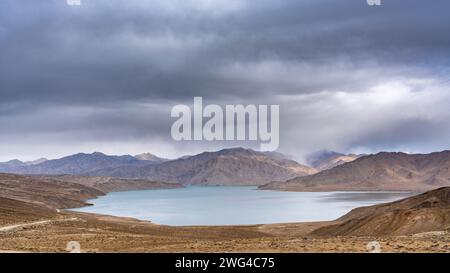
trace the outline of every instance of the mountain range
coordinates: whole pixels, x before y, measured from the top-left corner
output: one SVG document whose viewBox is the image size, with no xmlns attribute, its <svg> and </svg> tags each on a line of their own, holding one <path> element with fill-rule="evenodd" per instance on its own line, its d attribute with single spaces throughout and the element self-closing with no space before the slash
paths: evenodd
<svg viewBox="0 0 450 273">
<path fill-rule="evenodd" d="M 160 164 L 147 165 L 143 166 L 126 166 L 115 168 L 102 169 L 88 173 L 88 175 L 97 176 L 130 177 L 164 181 L 175 181 L 183 184 L 196 185 L 261 185 L 273 181 L 283 181 L 291 178 L 313 174 L 317 170 L 300 164 L 292 160 L 286 159 L 279 154 L 259 152 L 248 149 L 238 148 L 226 149 L 215 152 L 206 152 L 196 155 L 165 162 Z"/>
<path fill-rule="evenodd" d="M 428 154 L 417 154 L 395 153 L 384 152 L 373 155 L 369 155 L 361 157 L 355 160 L 321 172 L 305 177 L 300 177 L 289 180 L 285 182 L 273 182 L 260 187 L 264 189 L 295 191 L 348 191 L 357 190 L 361 191 L 386 190 L 408 190 L 422 191 L 450 185 L 450 151 L 444 151 Z"/>
<path fill-rule="evenodd" d="M 146 179 L 187 184 L 216 185 L 260 185 L 274 181 L 282 181 L 301 176 L 313 174 L 316 170 L 298 163 L 279 153 L 266 153 L 240 148 L 226 149 L 216 152 L 207 152 L 174 160 L 160 158 L 148 153 L 134 156 L 129 155 L 117 156 L 111 156 L 96 152 L 91 154 L 81 153 L 53 160 L 47 160 L 38 164 L 28 165 L 23 164 L 19 161 L 0 163 L 0 172 L 9 173 L 45 175 L 74 175 L 112 177 Z"/>
<path fill-rule="evenodd" d="M 80 175 L 100 169 L 117 167 L 122 166 L 141 166 L 151 164 L 156 164 L 164 161 L 164 159 L 154 156 L 148 153 L 136 156 L 127 155 L 117 156 L 106 155 L 98 152 L 91 153 L 93 154 L 80 153 L 53 160 L 40 159 L 32 162 L 22 162 L 18 160 L 14 160 L 3 163 L 0 163 L 0 172 L 8 173 L 27 174 L 45 174 L 49 175 L 66 174 Z"/>
<path fill-rule="evenodd" d="M 373 155 L 346 155 L 334 152 L 326 152 L 318 153 L 307 161 L 316 168 L 300 164 L 283 154 L 270 152 L 259 152 L 248 149 L 234 148 L 182 157 L 174 160 L 163 159 L 148 153 L 133 156 L 129 155 L 117 156 L 107 155 L 97 152 L 90 154 L 81 153 L 53 160 L 40 159 L 34 162 L 23 162 L 14 160 L 0 164 L 0 172 L 8 173 L 44 175 L 67 175 L 137 179 L 180 183 L 184 185 L 258 185 L 262 189 L 293 191 L 365 191 L 394 190 L 422 191 L 450 185 L 450 151 L 446 151 L 428 154 L 413 154 L 384 152 Z"/>
</svg>

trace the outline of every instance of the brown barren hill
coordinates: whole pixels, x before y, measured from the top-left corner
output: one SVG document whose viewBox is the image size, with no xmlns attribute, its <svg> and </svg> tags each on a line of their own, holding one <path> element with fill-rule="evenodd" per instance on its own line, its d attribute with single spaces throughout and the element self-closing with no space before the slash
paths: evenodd
<svg viewBox="0 0 450 273">
<path fill-rule="evenodd" d="M 312 232 L 311 235 L 322 236 L 387 236 L 408 235 L 436 231 L 444 231 L 450 229 L 450 187 L 444 187 L 412 197 L 390 203 L 358 208 L 353 210 L 336 221 L 340 223 L 320 228 Z"/>
<path fill-rule="evenodd" d="M 56 215 L 56 211 L 52 209 L 45 207 L 7 198 L 0 197 L 0 227 L 13 224 L 20 222 L 28 222 L 51 218 Z"/>
<path fill-rule="evenodd" d="M 27 176 L 11 174 L 0 174 L 0 197 L 26 202 L 54 209 L 82 207 L 81 206 L 90 205 L 84 201 L 98 197 L 110 192 L 119 191 L 154 189 L 170 189 L 184 187 L 178 184 L 135 179 L 121 179 L 105 177 L 87 177 L 67 175 L 55 176 Z"/>
<path fill-rule="evenodd" d="M 62 181 L 45 181 L 35 177 L 10 174 L 0 174 L 0 197 L 11 199 L 54 209 L 57 208 L 70 208 L 88 205 L 85 200 L 94 198 L 103 195 L 105 193 L 97 189 L 79 184 Z"/>
<path fill-rule="evenodd" d="M 40 179 L 49 182 L 66 182 L 78 184 L 100 190 L 105 193 L 124 191 L 141 190 L 171 189 L 183 188 L 182 184 L 176 183 L 162 182 L 143 179 L 127 179 L 108 177 L 74 176 L 76 175 L 57 175 L 53 176 L 36 176 Z"/>
<path fill-rule="evenodd" d="M 374 155 L 364 156 L 356 160 L 310 176 L 294 178 L 285 182 L 276 182 L 270 183 L 261 187 L 263 189 L 268 189 L 292 191 L 351 191 L 355 190 L 362 191 L 396 190 L 419 191 L 424 191 L 433 189 L 444 186 L 450 186 L 450 151 L 446 151 L 437 153 L 425 154 L 389 153 L 385 152 Z"/>
</svg>

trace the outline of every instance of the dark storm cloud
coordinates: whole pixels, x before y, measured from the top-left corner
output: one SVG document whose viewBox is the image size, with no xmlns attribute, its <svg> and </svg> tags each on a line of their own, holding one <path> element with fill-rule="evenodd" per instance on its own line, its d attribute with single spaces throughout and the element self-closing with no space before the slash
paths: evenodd
<svg viewBox="0 0 450 273">
<path fill-rule="evenodd" d="M 364 0 L 335 1 L 323 0 L 288 1 L 190 0 L 151 1 L 137 0 L 83 0 L 80 7 L 67 6 L 64 0 L 5 0 L 0 2 L 0 120 L 2 143 L 21 142 L 24 135 L 55 136 L 74 141 L 108 141 L 156 139 L 168 138 L 170 107 L 174 104 L 191 102 L 193 96 L 203 96 L 210 103 L 279 103 L 285 107 L 282 123 L 292 125 L 282 133 L 282 148 L 303 154 L 314 148 L 335 148 L 349 150 L 355 145 L 370 149 L 408 142 L 408 135 L 399 138 L 398 128 L 413 133 L 424 127 L 431 131 L 422 138 L 431 141 L 436 134 L 434 124 L 448 113 L 436 113 L 430 121 L 414 113 L 415 101 L 411 101 L 407 109 L 411 115 L 408 120 L 376 115 L 381 105 L 375 105 L 370 118 L 383 123 L 394 120 L 393 126 L 377 127 L 385 137 L 375 138 L 367 120 L 347 123 L 357 127 L 333 126 L 321 114 L 326 108 L 344 120 L 365 111 L 353 105 L 345 113 L 333 107 L 349 98 L 365 103 L 365 95 L 377 86 L 392 82 L 408 82 L 412 79 L 430 80 L 435 89 L 432 96 L 443 97 L 442 83 L 449 79 L 446 70 L 450 53 L 450 26 L 447 13 L 450 7 L 449 1 L 384 1 L 382 7 L 369 7 Z M 411 91 L 426 92 L 413 81 L 401 87 Z M 332 128 L 318 136 L 317 125 Z M 293 106 L 289 97 L 301 100 L 302 106 Z M 438 100 L 436 108 L 448 101 Z M 351 98 L 352 93 L 363 95 Z M 60 139 L 54 146 L 63 145 Z"/>
<path fill-rule="evenodd" d="M 380 60 L 395 63 L 395 60 L 424 62 L 440 51 L 448 52 L 450 36 L 442 34 L 450 32 L 445 12 L 446 2 L 434 3 L 432 9 L 422 0 L 408 6 L 398 1 L 389 2 L 381 9 L 368 8 L 364 1 L 356 0 L 338 4 L 332 1 L 246 1 L 244 7 L 234 12 L 213 16 L 209 9 L 190 14 L 194 8 L 173 7 L 175 11 L 157 5 L 152 6 L 149 1 L 95 1 L 91 0 L 80 7 L 68 7 L 61 1 L 3 1 L 2 27 L 7 30 L 2 41 L 2 97 L 12 100 L 63 101 L 90 103 L 100 98 L 104 100 L 155 98 L 190 98 L 195 94 L 214 96 L 226 91 L 238 96 L 253 96 L 264 89 L 258 83 L 251 80 L 253 71 L 249 68 L 250 80 L 240 82 L 236 88 L 233 79 L 216 71 L 235 64 L 252 65 L 268 60 L 299 63 L 317 63 L 326 66 L 337 58 L 349 59 L 356 65 L 367 60 Z M 304 92 L 320 90 L 340 83 L 322 83 L 315 86 L 296 86 L 296 90 L 276 90 L 280 92 Z M 418 18 L 426 18 L 422 23 Z"/>
</svg>

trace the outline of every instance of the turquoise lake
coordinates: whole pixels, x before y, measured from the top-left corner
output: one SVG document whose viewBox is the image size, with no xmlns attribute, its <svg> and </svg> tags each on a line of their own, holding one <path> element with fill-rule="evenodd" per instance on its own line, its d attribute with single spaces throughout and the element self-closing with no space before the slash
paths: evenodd
<svg viewBox="0 0 450 273">
<path fill-rule="evenodd" d="M 179 189 L 134 191 L 112 193 L 89 201 L 94 205 L 73 210 L 78 211 L 137 218 L 143 220 L 147 220 L 160 224 L 179 226 L 188 225 L 234 225 L 280 223 L 315 221 L 333 220 L 343 215 L 354 208 L 388 202 L 411 196 L 412 193 L 392 192 L 287 192 L 258 190 L 254 187 L 208 187 L 193 186 Z"/>
</svg>

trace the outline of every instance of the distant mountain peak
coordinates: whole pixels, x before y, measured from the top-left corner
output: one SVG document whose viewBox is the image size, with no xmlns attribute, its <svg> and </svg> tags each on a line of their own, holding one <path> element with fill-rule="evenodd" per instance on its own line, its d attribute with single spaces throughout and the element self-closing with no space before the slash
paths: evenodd
<svg viewBox="0 0 450 273">
<path fill-rule="evenodd" d="M 216 152 L 208 152 L 210 153 L 225 154 L 242 153 L 251 153 L 255 152 L 254 150 L 250 149 L 248 149 L 240 147 L 233 147 L 235 148 L 230 148 L 222 149 Z"/>
<path fill-rule="evenodd" d="M 48 159 L 46 158 L 41 158 L 31 161 L 23 162 L 27 165 L 36 165 L 42 163 L 46 161 L 48 161 Z"/>
<path fill-rule="evenodd" d="M 163 162 L 168 161 L 168 159 L 162 158 L 155 155 L 151 153 L 147 152 L 148 153 L 137 154 L 139 155 L 134 155 L 134 157 L 140 160 L 156 162 Z"/>
<path fill-rule="evenodd" d="M 322 150 L 312 154 L 307 157 L 307 163 L 311 166 L 319 170 L 325 170 L 330 169 L 348 162 L 350 162 L 360 157 L 362 155 L 349 154 L 345 154 L 333 151 L 327 150 Z"/>
<path fill-rule="evenodd" d="M 4 163 L 15 164 L 21 164 L 25 163 L 17 159 L 12 159 L 14 160 L 11 160 Z"/>
</svg>

